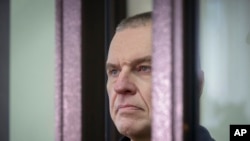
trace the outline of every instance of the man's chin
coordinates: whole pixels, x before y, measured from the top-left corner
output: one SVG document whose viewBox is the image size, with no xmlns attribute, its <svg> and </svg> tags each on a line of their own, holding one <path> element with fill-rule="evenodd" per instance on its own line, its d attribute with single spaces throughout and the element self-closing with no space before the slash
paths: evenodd
<svg viewBox="0 0 250 141">
<path fill-rule="evenodd" d="M 139 134 L 146 133 L 148 129 L 149 133 L 150 131 L 150 127 L 145 121 L 143 124 L 143 121 L 131 121 L 127 120 L 129 121 L 121 121 L 118 123 L 116 123 L 117 130 L 123 135 L 129 137 L 134 136 L 138 136 Z"/>
<path fill-rule="evenodd" d="M 134 127 L 130 126 L 122 126 L 118 127 L 118 129 L 119 133 L 130 138 L 135 136 L 138 134 L 136 133 L 140 133 L 141 132 L 137 130 L 139 129 L 135 129 Z"/>
</svg>

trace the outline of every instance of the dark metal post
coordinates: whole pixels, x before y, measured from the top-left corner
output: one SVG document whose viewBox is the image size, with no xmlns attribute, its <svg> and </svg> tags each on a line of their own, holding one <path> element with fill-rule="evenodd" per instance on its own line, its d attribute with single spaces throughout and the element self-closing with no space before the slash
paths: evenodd
<svg viewBox="0 0 250 141">
<path fill-rule="evenodd" d="M 114 0 L 105 0 L 105 61 L 106 61 L 108 53 L 109 46 L 113 36 L 115 33 L 115 29 L 117 25 L 120 21 L 126 17 L 126 1 L 124 0 L 120 1 Z M 115 141 L 119 140 L 120 136 L 121 136 L 116 129 L 116 128 L 113 123 L 113 122 L 110 117 L 109 108 L 109 102 L 107 94 L 106 90 L 105 101 L 105 141 Z M 105 76 L 105 84 L 107 80 L 107 79 Z"/>
<path fill-rule="evenodd" d="M 196 141 L 198 136 L 197 134 L 197 130 L 199 122 L 199 97 L 198 90 L 199 86 L 197 74 L 197 70 L 198 50 L 198 0 L 187 0 L 185 1 L 184 2 L 184 12 L 183 10 L 184 18 L 183 26 L 184 30 L 184 35 L 183 39 L 184 47 L 184 113 L 185 131 L 184 138 L 185 136 L 185 141 Z"/>
<path fill-rule="evenodd" d="M 83 141 L 87 141 L 91 140 L 96 141 L 104 141 L 105 139 L 104 124 L 105 126 L 105 110 L 104 106 L 105 100 L 105 88 L 104 84 L 105 78 L 104 74 L 105 70 L 105 59 L 104 55 L 105 51 L 104 45 L 105 47 L 104 30 L 105 26 L 104 25 L 104 1 L 98 1 L 82 0 L 82 21 L 83 19 L 82 28 L 82 60 L 81 58 L 82 64 L 82 131 Z"/>
<path fill-rule="evenodd" d="M 10 6 L 10 1 L 8 0 L 1 0 L 0 3 L 0 116 L 0 140 L 3 141 L 8 141 L 9 139 L 9 93 L 10 95 L 9 86 L 9 74 L 10 68 L 9 70 L 10 64 L 10 59 L 9 61 L 10 55 Z"/>
</svg>

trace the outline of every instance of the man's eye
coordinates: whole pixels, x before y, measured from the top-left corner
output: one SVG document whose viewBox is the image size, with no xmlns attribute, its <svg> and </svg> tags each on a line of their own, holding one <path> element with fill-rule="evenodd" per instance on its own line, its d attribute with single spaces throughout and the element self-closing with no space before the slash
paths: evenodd
<svg viewBox="0 0 250 141">
<path fill-rule="evenodd" d="M 150 73 L 151 71 L 151 66 L 139 66 L 137 71 L 145 73 Z"/>
<path fill-rule="evenodd" d="M 109 75 L 114 76 L 118 76 L 119 74 L 119 70 L 115 69 L 111 69 L 109 72 Z"/>
</svg>

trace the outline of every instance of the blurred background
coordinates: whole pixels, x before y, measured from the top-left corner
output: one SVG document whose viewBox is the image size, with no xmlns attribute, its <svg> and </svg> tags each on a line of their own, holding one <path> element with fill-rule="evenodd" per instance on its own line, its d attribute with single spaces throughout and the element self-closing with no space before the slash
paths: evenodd
<svg viewBox="0 0 250 141">
<path fill-rule="evenodd" d="M 10 98 L 10 132 L 9 130 L 10 137 L 10 141 L 54 141 L 54 126 L 55 124 L 54 115 L 55 71 L 55 2 L 52 0 L 11 0 L 10 5 Z"/>
<path fill-rule="evenodd" d="M 250 61 L 250 19 L 249 15 L 250 11 L 250 0 L 244 0 L 237 1 L 231 0 L 200 0 L 200 49 L 202 66 L 205 76 L 205 83 L 203 93 L 200 104 L 201 104 L 201 123 L 206 127 L 207 127 L 214 138 L 219 141 L 225 141 L 229 140 L 229 124 L 250 124 L 250 104 L 248 101 L 250 98 Z"/>
<path fill-rule="evenodd" d="M 250 11 L 250 0 L 244 0 L 238 1 L 232 0 L 200 0 L 200 39 L 199 41 L 202 67 L 205 74 L 205 82 L 201 103 L 201 124 L 206 127 L 217 141 L 224 141 L 229 140 L 229 124 L 250 124 L 250 103 L 246 101 L 250 100 L 250 74 L 249 76 L 250 68 L 250 19 L 249 15 Z M 55 2 L 50 0 L 11 0 L 10 7 L 10 70 L 10 141 L 54 141 L 54 122 L 55 64 Z M 127 0 L 127 16 L 133 15 L 139 13 L 152 10 L 152 0 Z"/>
</svg>

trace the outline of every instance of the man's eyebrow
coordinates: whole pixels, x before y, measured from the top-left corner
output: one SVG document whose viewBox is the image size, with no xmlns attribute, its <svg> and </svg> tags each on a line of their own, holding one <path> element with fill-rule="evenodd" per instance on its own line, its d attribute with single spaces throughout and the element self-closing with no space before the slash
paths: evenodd
<svg viewBox="0 0 250 141">
<path fill-rule="evenodd" d="M 134 65 L 142 63 L 147 62 L 151 63 L 151 58 L 152 58 L 150 54 L 149 56 L 145 56 L 145 57 L 138 58 L 132 61 L 131 64 Z"/>
<path fill-rule="evenodd" d="M 111 68 L 116 68 L 117 66 L 117 65 L 110 63 L 106 63 L 106 70 L 110 69 Z"/>
<path fill-rule="evenodd" d="M 151 55 L 147 55 L 149 56 L 146 56 L 134 59 L 131 63 L 131 65 L 134 65 L 142 63 L 147 62 L 151 63 L 151 57 L 152 59 Z M 107 69 L 119 67 L 115 64 L 109 63 L 107 61 L 106 68 Z"/>
</svg>

